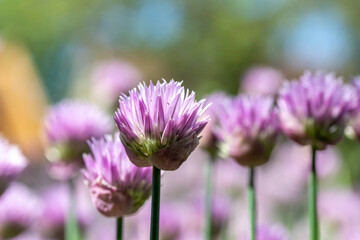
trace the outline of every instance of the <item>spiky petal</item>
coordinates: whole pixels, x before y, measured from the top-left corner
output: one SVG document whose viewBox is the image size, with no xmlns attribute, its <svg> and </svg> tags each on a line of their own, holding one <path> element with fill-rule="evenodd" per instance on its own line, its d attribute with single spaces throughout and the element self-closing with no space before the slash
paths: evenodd
<svg viewBox="0 0 360 240">
<path fill-rule="evenodd" d="M 195 93 L 184 89 L 181 82 L 176 82 L 172 80 L 169 82 L 164 81 L 163 83 L 158 82 L 155 86 L 151 81 L 148 87 L 144 83 L 129 92 L 129 96 L 123 95 L 120 97 L 119 108 L 115 114 L 114 118 L 119 128 L 121 140 L 131 161 L 136 165 L 140 167 L 152 166 L 153 165 L 162 170 L 175 170 L 185 161 L 198 144 L 200 133 L 208 122 L 208 118 L 199 119 L 204 111 L 204 100 L 197 102 L 195 99 Z"/>
</svg>

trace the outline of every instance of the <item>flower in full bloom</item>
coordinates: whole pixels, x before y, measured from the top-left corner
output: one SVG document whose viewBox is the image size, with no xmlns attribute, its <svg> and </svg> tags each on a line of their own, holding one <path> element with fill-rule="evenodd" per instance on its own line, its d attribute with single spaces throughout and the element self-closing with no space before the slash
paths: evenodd
<svg viewBox="0 0 360 240">
<path fill-rule="evenodd" d="M 118 135 L 113 136 L 107 135 L 99 140 L 93 139 L 89 143 L 92 153 L 83 155 L 86 168 L 83 172 L 83 175 L 89 185 L 93 202 L 98 211 L 104 215 L 110 217 L 120 217 L 131 214 L 137 211 L 151 195 L 152 181 L 152 172 L 151 168 L 139 168 L 132 164 L 127 156 L 124 148 L 120 140 Z"/>
<path fill-rule="evenodd" d="M 234 159 L 242 165 L 251 167 L 263 164 L 268 160 L 275 144 L 280 127 L 279 126 L 277 111 L 273 106 L 273 98 L 269 97 L 256 97 L 242 96 L 240 95 L 229 101 L 224 103 L 224 111 L 219 116 L 219 128 L 216 130 L 220 140 L 220 149 L 222 157 L 230 157 Z"/>
<path fill-rule="evenodd" d="M 328 145 L 333 145 L 340 141 L 343 135 L 344 129 L 349 118 L 357 106 L 357 99 L 356 92 L 351 86 L 344 84 L 341 78 L 338 78 L 332 73 L 327 74 L 319 71 L 315 73 L 305 72 L 299 81 L 286 82 L 280 92 L 278 102 L 280 122 L 283 132 L 290 138 L 302 145 L 311 145 L 319 149 L 323 149 Z"/>
<path fill-rule="evenodd" d="M 6 190 L 9 185 L 24 169 L 27 165 L 27 160 L 23 155 L 18 147 L 9 143 L 6 139 L 0 136 L 0 195 Z"/>
<path fill-rule="evenodd" d="M 36 218 L 38 213 L 39 206 L 38 205 L 38 201 L 35 195 L 28 189 L 24 185 L 14 184 L 0 197 L 0 239 L 5 239 L 14 237 L 24 231 L 31 226 L 33 222 Z"/>
<path fill-rule="evenodd" d="M 112 128 L 111 119 L 101 111 L 94 105 L 86 102 L 68 100 L 64 100 L 51 108 L 45 119 L 45 129 L 46 135 L 51 147 L 47 152 L 47 156 L 51 162 L 57 162 L 62 161 L 68 163 L 77 162 L 77 163 L 81 162 L 83 152 L 87 151 L 88 147 L 86 141 L 92 137 L 100 137 L 109 132 Z"/>
<path fill-rule="evenodd" d="M 250 95 L 261 96 L 273 96 L 277 95 L 278 91 L 280 88 L 284 80 L 283 74 L 279 70 L 269 67 L 254 67 L 249 70 L 245 75 L 241 83 L 241 90 L 245 93 Z"/>
<path fill-rule="evenodd" d="M 217 150 L 217 144 L 218 140 L 216 135 L 215 133 L 215 129 L 218 121 L 217 116 L 222 111 L 223 111 L 222 105 L 224 100 L 225 102 L 228 98 L 225 93 L 221 92 L 215 92 L 206 97 L 206 101 L 205 104 L 211 104 L 211 107 L 207 108 L 205 112 L 206 115 L 207 113 L 210 117 L 209 121 L 204 130 L 202 134 L 202 138 L 200 140 L 200 147 L 201 147 L 210 153 L 214 155 L 216 154 Z"/>
<path fill-rule="evenodd" d="M 129 63 L 124 61 L 116 60 L 108 60 L 103 62 L 102 62 L 95 67 L 92 77 L 93 84 L 95 93 L 100 97 L 117 100 L 118 97 L 121 93 L 129 90 L 136 86 L 140 81 L 142 77 L 140 71 L 136 67 Z"/>
<path fill-rule="evenodd" d="M 136 165 L 140 167 L 152 166 L 153 165 L 162 170 L 176 170 L 184 162 L 199 143 L 199 135 L 208 122 L 208 118 L 200 118 L 205 109 L 204 104 L 205 100 L 195 101 L 195 93 L 184 89 L 181 82 L 176 82 L 172 80 L 169 82 L 158 83 L 155 86 L 151 81 L 148 87 L 144 83 L 129 92 L 129 96 L 123 95 L 120 97 L 119 108 L 115 114 L 115 120 L 119 128 L 121 140 L 131 161 Z"/>
</svg>

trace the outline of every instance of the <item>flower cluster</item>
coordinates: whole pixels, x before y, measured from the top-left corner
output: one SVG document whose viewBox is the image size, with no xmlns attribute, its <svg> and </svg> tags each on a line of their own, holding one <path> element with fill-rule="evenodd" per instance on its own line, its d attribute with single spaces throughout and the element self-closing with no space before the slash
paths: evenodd
<svg viewBox="0 0 360 240">
<path fill-rule="evenodd" d="M 23 170 L 27 165 L 27 160 L 23 155 L 18 147 L 9 143 L 6 139 L 0 136 L 0 195 L 5 191 L 8 186 Z"/>
<path fill-rule="evenodd" d="M 356 139 L 360 141 L 360 76 L 358 77 L 356 77 L 353 81 L 353 85 L 357 93 L 358 102 L 357 107 L 354 114 L 350 120 L 349 124 L 349 128 L 347 128 L 351 131 L 346 131 L 350 133 L 351 137 L 356 137 Z"/>
<path fill-rule="evenodd" d="M 93 138 L 89 143 L 92 153 L 83 155 L 86 168 L 83 172 L 83 175 L 91 189 L 92 200 L 96 208 L 104 215 L 110 217 L 121 217 L 135 212 L 141 207 L 151 194 L 152 181 L 151 176 L 152 172 L 151 168 L 139 168 L 131 163 L 127 156 L 124 148 L 118 136 L 108 135 L 98 140 Z"/>
<path fill-rule="evenodd" d="M 302 145 L 311 145 L 319 149 L 323 149 L 329 144 L 336 144 L 342 137 L 347 121 L 356 108 L 358 102 L 355 90 L 351 86 L 344 84 L 341 78 L 336 78 L 334 73 L 326 74 L 322 72 L 317 72 L 313 74 L 308 71 L 297 81 L 287 82 L 281 90 L 278 101 L 279 113 L 282 129 L 287 136 Z"/>
<path fill-rule="evenodd" d="M 155 86 L 151 81 L 148 87 L 144 83 L 139 85 L 137 89 L 130 90 L 129 96 L 123 95 L 120 97 L 119 108 L 115 114 L 115 119 L 120 131 L 120 136 L 130 160 L 136 165 L 140 167 L 151 166 L 153 165 L 162 170 L 175 170 L 184 162 L 199 143 L 199 134 L 204 128 L 208 121 L 208 118 L 199 119 L 205 110 L 204 105 L 205 100 L 196 101 L 194 92 L 190 92 L 182 87 L 182 83 L 171 80 L 168 84 L 165 80 L 163 83 L 158 82 Z"/>
<path fill-rule="evenodd" d="M 219 127 L 217 131 L 217 135 L 221 141 L 220 146 L 221 154 L 225 157 L 230 157 L 234 159 L 243 166 L 256 166 L 265 163 L 269 158 L 276 141 L 275 141 L 280 129 L 277 112 L 273 107 L 274 103 L 272 98 L 268 97 L 259 97 L 239 96 L 229 101 L 224 101 L 223 107 L 224 109 L 224 113 L 219 114 Z"/>
</svg>

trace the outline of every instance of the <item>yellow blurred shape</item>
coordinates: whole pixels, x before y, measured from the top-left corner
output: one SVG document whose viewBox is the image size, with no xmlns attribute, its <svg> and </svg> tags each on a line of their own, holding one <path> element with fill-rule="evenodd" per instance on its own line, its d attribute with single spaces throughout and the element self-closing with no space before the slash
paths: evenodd
<svg viewBox="0 0 360 240">
<path fill-rule="evenodd" d="M 40 134 L 42 130 L 42 126 L 44 113 L 47 103 L 45 95 L 32 61 L 26 49 L 18 45 L 12 44 L 0 44 L 0 131 L 3 136 L 7 138 L 13 143 L 18 144 L 21 148 L 26 156 L 32 160 L 39 161 L 43 158 L 43 154 Z"/>
</svg>

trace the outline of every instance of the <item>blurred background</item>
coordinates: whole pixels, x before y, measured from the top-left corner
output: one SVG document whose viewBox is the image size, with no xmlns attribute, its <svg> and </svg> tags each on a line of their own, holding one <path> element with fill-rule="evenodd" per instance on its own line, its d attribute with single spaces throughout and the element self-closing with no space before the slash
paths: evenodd
<svg viewBox="0 0 360 240">
<path fill-rule="evenodd" d="M 184 81 L 185 87 L 195 91 L 199 99 L 215 91 L 223 91 L 230 94 L 237 94 L 243 81 L 250 69 L 257 66 L 265 66 L 277 69 L 286 80 L 298 77 L 305 69 L 334 71 L 349 81 L 360 72 L 360 39 L 359 16 L 360 2 L 352 0 L 307 2 L 290 0 L 214 1 L 134 0 L 130 1 L 58 0 L 47 1 L 41 0 L 0 0 L 0 133 L 11 142 L 18 145 L 32 164 L 18 180 L 40 193 L 50 185 L 43 166 L 47 163 L 43 152 L 46 145 L 43 132 L 43 118 L 49 106 L 65 98 L 78 98 L 95 102 L 112 114 L 113 104 L 110 108 L 104 96 L 96 92 L 99 87 L 96 83 L 97 74 L 105 64 L 127 63 L 136 69 L 138 81 L 156 81 L 162 79 Z M 359 143 L 346 138 L 334 151 L 339 164 L 331 172 L 331 183 L 337 187 L 346 189 L 352 193 L 360 187 Z M 290 216 L 282 213 L 263 217 L 265 223 L 277 222 L 289 231 L 295 240 L 296 226 L 307 225 L 304 216 Z M 196 168 L 202 172 L 201 158 L 206 158 L 202 152 L 196 159 L 190 159 L 183 169 Z M 242 181 L 243 170 L 237 168 L 229 182 L 237 184 Z M 276 164 L 274 159 L 274 164 L 270 162 L 264 169 L 274 179 L 279 171 L 272 172 Z M 239 214 L 247 214 L 238 205 Z M 231 167 L 225 165 L 225 172 L 231 171 Z M 197 161 L 194 167 L 189 161 Z M 288 209 L 296 209 L 290 203 Z M 299 220 L 296 224 L 288 219 Z M 281 146 L 275 150 L 281 153 Z M 292 155 L 285 155 L 289 161 Z M 168 195 L 171 200 L 171 186 Z"/>
</svg>

